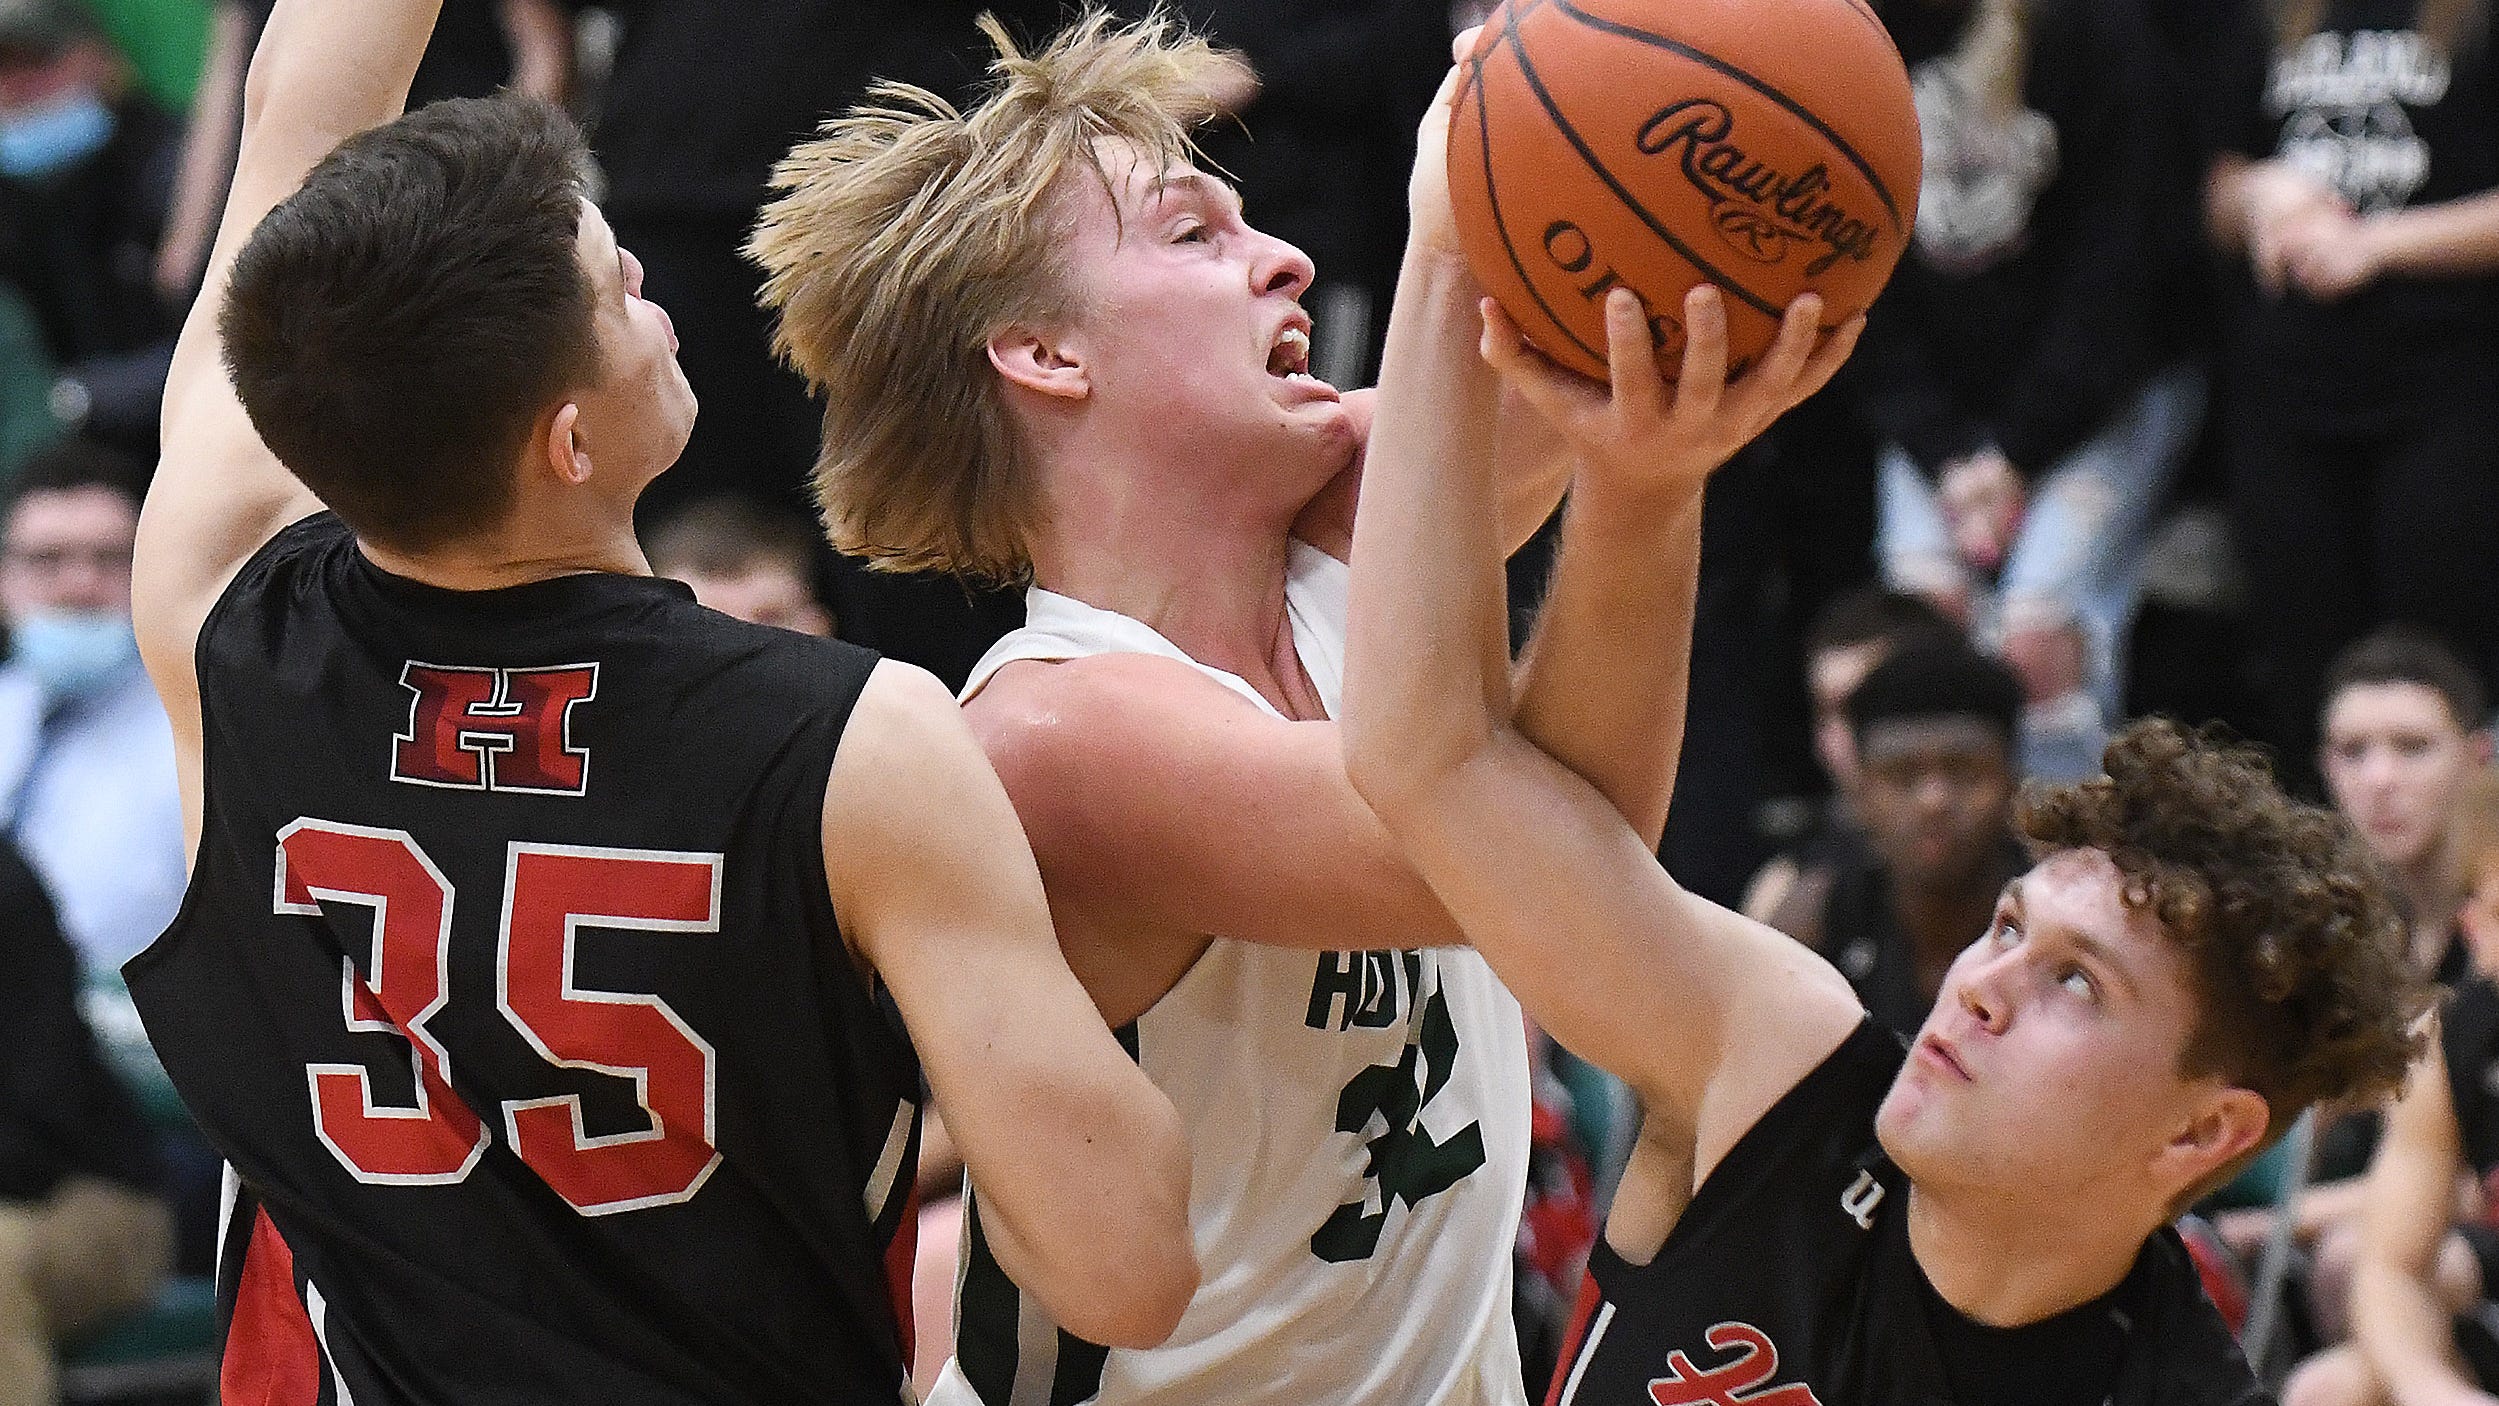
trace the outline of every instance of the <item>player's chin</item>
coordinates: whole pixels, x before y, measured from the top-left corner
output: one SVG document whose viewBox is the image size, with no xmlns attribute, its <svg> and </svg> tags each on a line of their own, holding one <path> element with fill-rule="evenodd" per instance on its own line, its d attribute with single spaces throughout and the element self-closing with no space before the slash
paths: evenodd
<svg viewBox="0 0 2499 1406">
<path fill-rule="evenodd" d="M 1297 432 L 1349 446 L 1357 445 L 1361 438 L 1360 424 L 1353 412 L 1334 395 L 1332 390 L 1327 397 L 1307 397 L 1296 401 L 1279 403 L 1283 418 Z"/>
</svg>

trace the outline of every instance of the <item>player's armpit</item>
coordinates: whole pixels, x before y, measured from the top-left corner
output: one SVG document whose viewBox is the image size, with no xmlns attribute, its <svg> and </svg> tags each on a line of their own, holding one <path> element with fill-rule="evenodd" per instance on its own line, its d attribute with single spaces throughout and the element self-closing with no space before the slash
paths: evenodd
<svg viewBox="0 0 2499 1406">
<path fill-rule="evenodd" d="M 2368 1170 L 2361 1222 L 2361 1248 L 2351 1291 L 2355 1339 L 2370 1367 L 2398 1403 L 2430 1399 L 2466 1385 L 2451 1359 L 2449 1315 L 2431 1284 L 2440 1243 L 2452 1227 L 2453 1184 L 2462 1166 L 2462 1154 L 2442 1050 L 2434 1034 L 2425 1057 L 2414 1069 L 2404 1096 L 2387 1113 L 2385 1130 Z"/>
<path fill-rule="evenodd" d="M 1197 1286 L 1197 1269 L 1187 1221 L 1188 1155 L 1177 1113 L 1117 1043 L 1058 952 L 1035 865 L 1007 798 L 943 686 L 921 671 L 889 661 L 878 666 L 846 729 L 825 794 L 824 852 L 832 898 L 846 935 L 895 997 L 981 1200 L 984 1230 L 1003 1267 L 1069 1331 L 1099 1344 L 1146 1347 L 1167 1338 Z"/>
<path fill-rule="evenodd" d="M 1531 1015 L 1567 1048 L 1623 1079 L 1669 1126 L 1691 1130 L 1696 1175 L 1704 1178 L 1743 1132 L 1845 1039 L 1864 1014 L 1844 980 L 1825 961 L 1783 935 L 1683 891 L 1602 794 L 1505 726 L 1471 754 L 1420 784 L 1377 797 L 1387 822 L 1448 909 Z"/>
<path fill-rule="evenodd" d="M 1338 730 L 1333 723 L 1280 721 L 1179 661 L 1143 655 L 1104 655 L 1058 663 L 1012 664 L 965 706 L 965 714 L 1013 799 L 1054 897 L 1062 904 L 1105 909 L 1146 926 L 1316 950 L 1456 945 L 1465 939 L 1346 779 Z"/>
</svg>

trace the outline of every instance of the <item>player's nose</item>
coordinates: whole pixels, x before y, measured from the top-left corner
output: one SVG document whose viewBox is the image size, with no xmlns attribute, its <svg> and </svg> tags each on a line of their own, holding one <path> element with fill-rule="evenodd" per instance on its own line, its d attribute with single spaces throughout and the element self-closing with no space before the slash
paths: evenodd
<svg viewBox="0 0 2499 1406">
<path fill-rule="evenodd" d="M 1283 293 L 1299 301 L 1315 278 L 1315 267 L 1308 255 L 1290 242 L 1260 233 L 1262 246 L 1253 262 L 1251 275 L 1254 290 L 1261 294 Z"/>
</svg>

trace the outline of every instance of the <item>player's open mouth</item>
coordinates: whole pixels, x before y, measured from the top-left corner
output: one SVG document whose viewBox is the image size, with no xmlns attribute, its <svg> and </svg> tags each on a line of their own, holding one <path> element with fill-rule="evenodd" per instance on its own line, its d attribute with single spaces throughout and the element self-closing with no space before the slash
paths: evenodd
<svg viewBox="0 0 2499 1406">
<path fill-rule="evenodd" d="M 1286 325 L 1277 335 L 1269 350 L 1266 366 L 1269 375 L 1282 381 L 1294 391 L 1303 396 L 1332 400 L 1338 398 L 1336 389 L 1309 372 L 1311 341 L 1308 327 L 1299 322 Z"/>
</svg>

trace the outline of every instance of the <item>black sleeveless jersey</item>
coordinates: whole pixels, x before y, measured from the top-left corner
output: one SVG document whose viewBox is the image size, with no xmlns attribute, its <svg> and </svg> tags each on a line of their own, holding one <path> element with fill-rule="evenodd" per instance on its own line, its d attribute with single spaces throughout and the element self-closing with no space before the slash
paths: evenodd
<svg viewBox="0 0 2499 1406">
<path fill-rule="evenodd" d="M 2451 983 L 2452 996 L 2441 1014 L 2440 1039 L 2447 1070 L 2448 1088 L 2459 1132 L 2462 1153 L 2477 1179 L 2490 1180 L 2499 1169 L 2499 989 L 2489 978 L 2468 970 Z"/>
<path fill-rule="evenodd" d="M 1952 1310 L 1933 1294 L 1910 1250 L 1907 1233 L 1908 1179 L 1883 1156 L 1874 1133 L 1874 1115 L 1905 1058 L 1901 1040 L 1868 1021 L 1750 1128 L 1704 1182 L 1649 1265 L 1630 1266 L 1600 1240 L 1548 1406 L 2001 1406 L 1954 1392 L 1955 1380 L 2017 1378 L 2034 1371 L 2028 1361 L 1975 1362 L 1961 1355 L 1978 1325 L 1936 1321 Z M 2236 1406 L 2265 1399 L 2203 1291 L 2183 1245 L 2165 1229 L 2148 1243 L 2129 1275 L 2106 1299 L 2074 1312 L 2104 1314 L 2095 1360 L 2038 1362 L 2030 1381 L 2060 1385 L 2097 1374 L 2111 1406 Z"/>
<path fill-rule="evenodd" d="M 743 624 L 700 607 L 677 582 L 597 573 L 478 593 L 444 591 L 380 572 L 326 513 L 288 528 L 246 565 L 209 616 L 196 649 L 205 733 L 205 824 L 186 906 L 164 937 L 127 966 L 132 991 L 173 1081 L 247 1193 L 222 1257 L 229 1316 L 225 1399 L 275 1403 L 892 1403 L 904 1392 L 919 1067 L 896 1012 L 848 958 L 827 893 L 820 815 L 833 753 L 876 657 L 852 647 Z"/>
</svg>

